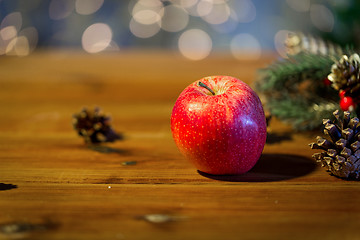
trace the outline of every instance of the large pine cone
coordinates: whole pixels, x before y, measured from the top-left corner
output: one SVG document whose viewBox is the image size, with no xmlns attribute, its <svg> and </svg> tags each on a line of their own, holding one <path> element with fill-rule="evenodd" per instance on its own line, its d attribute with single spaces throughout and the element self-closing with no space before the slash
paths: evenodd
<svg viewBox="0 0 360 240">
<path fill-rule="evenodd" d="M 345 111 L 342 119 L 340 119 L 339 112 L 338 110 L 333 113 L 336 119 L 337 124 L 332 122 L 328 119 L 324 119 L 323 123 L 325 127 L 323 132 L 329 137 L 328 139 L 318 136 L 316 139 L 316 143 L 309 144 L 312 149 L 321 149 L 325 151 L 319 153 L 315 153 L 312 157 L 322 164 L 322 167 L 325 167 L 327 171 L 336 176 L 341 178 L 352 179 L 360 179 L 360 130 L 359 118 L 350 118 L 350 112 Z"/>
</svg>

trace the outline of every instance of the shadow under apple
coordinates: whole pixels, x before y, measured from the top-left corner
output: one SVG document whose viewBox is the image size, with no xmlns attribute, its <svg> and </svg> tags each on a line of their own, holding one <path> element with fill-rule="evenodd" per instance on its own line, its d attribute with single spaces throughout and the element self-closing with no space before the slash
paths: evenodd
<svg viewBox="0 0 360 240">
<path fill-rule="evenodd" d="M 216 180 L 232 182 L 264 182 L 279 181 L 291 179 L 303 176 L 308 174 L 312 172 L 316 169 L 317 165 L 315 162 L 308 158 L 300 156 L 295 155 L 283 154 L 263 154 L 253 169 L 246 173 L 241 175 L 213 175 L 198 171 L 199 174 L 205 177 Z"/>
</svg>

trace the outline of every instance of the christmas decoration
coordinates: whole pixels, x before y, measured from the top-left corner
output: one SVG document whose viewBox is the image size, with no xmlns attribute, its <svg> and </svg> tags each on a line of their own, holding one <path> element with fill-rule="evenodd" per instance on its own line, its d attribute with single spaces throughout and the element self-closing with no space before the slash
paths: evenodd
<svg viewBox="0 0 360 240">
<path fill-rule="evenodd" d="M 285 41 L 286 51 L 288 55 L 295 55 L 304 52 L 317 55 L 324 55 L 337 56 L 342 54 L 344 52 L 340 46 L 328 41 L 326 41 L 318 37 L 316 37 L 299 32 L 295 33 L 296 32 L 290 32 L 287 37 Z"/>
<path fill-rule="evenodd" d="M 344 55 L 340 58 L 340 60 L 334 63 L 331 68 L 331 72 L 328 76 L 329 81 L 331 82 L 331 86 L 336 90 L 339 91 L 340 101 L 340 105 L 343 110 L 347 110 L 351 111 L 355 110 L 356 106 L 360 101 L 360 59 L 359 55 L 355 53 L 350 56 Z"/>
<path fill-rule="evenodd" d="M 323 119 L 324 132 L 329 138 L 324 138 L 319 135 L 316 139 L 316 143 L 309 144 L 312 149 L 320 149 L 325 151 L 319 153 L 315 153 L 313 157 L 325 167 L 328 172 L 337 177 L 349 179 L 360 179 L 360 130 L 359 119 L 356 117 L 350 118 L 350 112 L 346 111 L 343 114 L 342 120 L 337 109 L 333 114 L 336 118 L 335 123 L 328 119 Z"/>
<path fill-rule="evenodd" d="M 83 137 L 86 143 L 96 143 L 113 142 L 122 139 L 122 135 L 115 132 L 112 128 L 110 124 L 110 117 L 102 112 L 100 108 L 96 107 L 95 106 L 94 110 L 90 110 L 86 108 L 83 108 L 80 113 L 73 114 L 73 126 L 79 135 Z"/>
<path fill-rule="evenodd" d="M 353 80 L 348 80 L 346 90 L 339 87 L 339 81 L 344 82 L 343 78 L 350 79 L 355 79 L 354 75 L 358 73 L 358 69 L 357 54 L 347 61 L 342 60 L 334 66 L 334 62 L 350 50 L 345 50 L 334 44 L 325 41 L 321 39 L 299 33 L 291 33 L 284 43 L 287 47 L 288 59 L 280 59 L 266 68 L 259 71 L 259 76 L 255 84 L 255 88 L 263 100 L 265 109 L 271 113 L 271 115 L 291 124 L 297 130 L 309 130 L 320 127 L 321 120 L 340 108 L 344 110 L 351 110 L 352 106 L 357 103 L 357 99 L 349 93 L 357 90 L 358 82 Z M 346 91 L 346 98 L 340 98 L 339 91 L 341 89 Z"/>
<path fill-rule="evenodd" d="M 225 76 L 210 76 L 202 79 L 193 83 L 186 87 L 177 100 L 172 111 L 171 120 L 171 128 L 174 140 L 179 149 L 195 166 L 199 170 L 206 173 L 218 175 L 233 174 L 241 174 L 250 170 L 257 162 L 262 152 L 266 139 L 266 121 L 262 105 L 258 96 L 250 87 L 243 82 L 233 77 Z"/>
<path fill-rule="evenodd" d="M 352 97 L 348 97 L 346 96 L 340 99 L 340 105 L 341 109 L 347 111 L 347 110 L 352 111 L 354 110 L 354 105 L 355 105 L 354 101 Z"/>
<path fill-rule="evenodd" d="M 300 53 L 289 57 L 289 59 L 284 59 L 273 64 L 259 72 L 259 78 L 256 82 L 255 87 L 263 99 L 266 108 L 273 116 L 291 124 L 296 130 L 310 130 L 319 127 L 319 122 L 326 116 L 338 108 L 338 103 L 339 99 L 337 91 L 322 82 L 326 77 L 333 62 L 333 60 L 326 56 L 307 53 Z"/>
</svg>

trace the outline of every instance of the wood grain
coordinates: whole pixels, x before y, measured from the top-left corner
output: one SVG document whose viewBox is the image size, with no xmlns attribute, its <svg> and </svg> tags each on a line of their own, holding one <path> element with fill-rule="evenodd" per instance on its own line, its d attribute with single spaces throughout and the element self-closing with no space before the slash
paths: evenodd
<svg viewBox="0 0 360 240">
<path fill-rule="evenodd" d="M 0 58 L 0 239 L 248 239 L 359 239 L 358 230 L 360 225 L 359 182 L 342 180 L 329 175 L 310 158 L 313 152 L 307 145 L 319 133 L 294 133 L 291 128 L 276 120 L 272 121 L 270 134 L 262 156 L 255 168 L 245 175 L 237 176 L 211 176 L 198 172 L 181 156 L 172 140 L 169 124 L 171 109 L 179 93 L 191 82 L 208 75 L 233 75 L 252 85 L 257 70 L 272 61 L 271 56 L 255 62 L 240 62 L 226 56 L 217 56 L 198 62 L 188 61 L 170 52 L 154 51 L 124 51 L 118 54 L 92 55 L 74 52 L 42 51 L 23 58 Z M 71 127 L 72 114 L 81 110 L 82 106 L 99 106 L 106 112 L 111 113 L 113 128 L 125 134 L 125 140 L 95 148 L 86 146 Z M 128 166 L 125 162 L 137 162 Z"/>
</svg>

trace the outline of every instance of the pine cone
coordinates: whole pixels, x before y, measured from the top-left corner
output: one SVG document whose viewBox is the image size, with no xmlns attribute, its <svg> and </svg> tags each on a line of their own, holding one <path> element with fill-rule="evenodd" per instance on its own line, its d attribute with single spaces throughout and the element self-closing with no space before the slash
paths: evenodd
<svg viewBox="0 0 360 240">
<path fill-rule="evenodd" d="M 358 96 L 360 88 L 360 58 L 358 54 L 353 54 L 349 57 L 344 54 L 339 61 L 333 64 L 331 68 L 331 72 L 328 76 L 328 78 L 331 82 L 333 88 L 339 91 L 341 90 L 346 91 L 346 93 L 355 98 Z"/>
<path fill-rule="evenodd" d="M 291 55 L 295 55 L 299 53 L 304 52 L 321 55 L 330 55 L 334 56 L 343 54 L 343 51 L 341 47 L 330 42 L 327 42 L 320 38 L 309 35 L 306 35 L 300 32 L 290 32 L 286 38 L 285 43 L 287 54 Z"/>
<path fill-rule="evenodd" d="M 95 106 L 94 110 L 89 110 L 86 108 L 82 108 L 81 112 L 73 115 L 73 126 L 79 135 L 83 137 L 86 143 L 94 143 L 113 142 L 122 139 L 122 136 L 113 130 L 110 125 L 110 117 L 102 113 L 101 109 Z"/>
<path fill-rule="evenodd" d="M 360 180 L 360 174 L 360 128 L 359 119 L 355 117 L 350 119 L 350 112 L 346 111 L 344 113 L 343 119 L 340 118 L 338 109 L 333 113 L 337 123 L 333 123 L 328 119 L 323 119 L 324 129 L 324 133 L 329 136 L 329 139 L 323 138 L 319 136 L 316 137 L 317 142 L 308 145 L 313 149 L 321 149 L 325 151 L 320 153 L 315 153 L 312 157 L 322 164 L 322 167 L 325 167 L 327 171 L 336 176 L 342 178 Z"/>
</svg>

